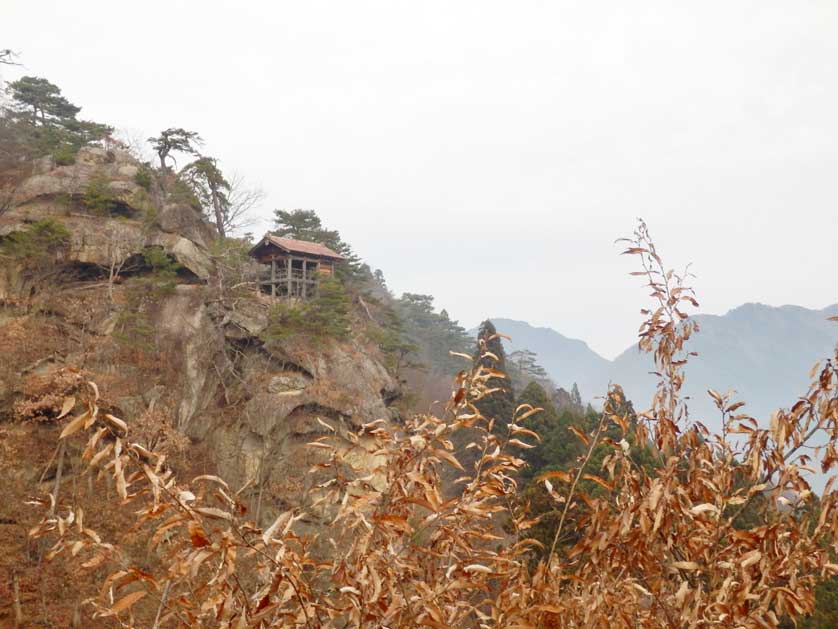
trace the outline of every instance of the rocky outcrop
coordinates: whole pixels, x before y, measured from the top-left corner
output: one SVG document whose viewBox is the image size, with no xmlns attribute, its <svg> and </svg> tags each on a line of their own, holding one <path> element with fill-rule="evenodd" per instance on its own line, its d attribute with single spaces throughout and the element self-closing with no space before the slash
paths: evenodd
<svg viewBox="0 0 838 629">
<path fill-rule="evenodd" d="M 208 441 L 214 454 L 219 473 L 235 485 L 267 489 L 263 513 L 288 505 L 304 507 L 310 499 L 309 490 L 314 478 L 308 469 L 318 460 L 319 453 L 307 444 L 319 436 L 332 432 L 340 436 L 355 431 L 363 423 L 378 419 L 393 420 L 389 402 L 398 397 L 399 385 L 383 366 L 374 350 L 356 341 L 319 341 L 303 338 L 286 339 L 279 345 L 264 344 L 258 337 L 267 323 L 267 303 L 254 300 L 241 311 L 228 313 L 220 320 L 235 363 L 231 367 L 247 391 L 235 414 L 219 416 L 208 422 L 192 420 L 189 433 Z"/>
<path fill-rule="evenodd" d="M 343 436 L 374 419 L 391 419 L 390 402 L 398 396 L 398 384 L 383 366 L 377 349 L 358 339 L 342 341 L 296 337 L 269 344 L 262 339 L 272 301 L 254 293 L 225 304 L 204 280 L 213 277 L 213 263 L 207 249 L 214 234 L 199 214 L 187 204 L 157 199 L 135 181 L 142 166 L 125 153 L 85 148 L 72 166 L 58 166 L 41 159 L 17 191 L 17 205 L 0 218 L 0 236 L 21 230 L 39 220 L 54 219 L 69 231 L 69 244 L 56 264 L 97 269 L 97 276 L 75 277 L 70 285 L 53 278 L 47 316 L 60 320 L 67 336 L 79 336 L 63 350 L 59 362 L 69 366 L 83 364 L 107 394 L 108 381 L 113 391 L 114 410 L 130 420 L 158 408 L 172 414 L 176 429 L 211 451 L 211 466 L 232 485 L 258 491 L 261 516 L 266 518 L 283 505 L 306 506 L 313 478 L 308 470 L 321 454 L 305 445 L 327 431 Z M 110 293 L 102 271 L 114 263 L 138 256 L 148 246 L 159 246 L 190 273 L 180 275 L 177 285 L 138 300 L 135 293 L 150 290 L 151 284 L 125 282 Z M 106 186 L 120 204 L 118 213 L 97 213 L 79 203 L 92 180 Z M 8 264 L 4 280 L 0 279 L 0 299 L 28 293 L 22 275 Z M 124 348 L 125 326 L 143 330 L 142 344 L 153 349 Z M 0 320 L 0 336 L 16 314 Z"/>
<path fill-rule="evenodd" d="M 137 255 L 150 246 L 159 246 L 197 279 L 206 280 L 212 273 L 212 261 L 207 249 L 215 234 L 199 211 L 185 203 L 179 203 L 158 199 L 137 183 L 137 175 L 143 167 L 125 151 L 110 151 L 96 147 L 84 147 L 79 152 L 73 165 L 57 166 L 48 158 L 38 160 L 33 167 L 33 174 L 16 189 L 14 207 L 0 217 L 0 237 L 24 229 L 27 225 L 43 219 L 55 220 L 65 226 L 70 234 L 70 240 L 63 263 L 107 267 Z M 113 208 L 106 211 L 89 210 L 83 202 L 93 182 L 98 182 L 113 203 Z M 9 290 L 0 285 L 0 297 Z"/>
</svg>

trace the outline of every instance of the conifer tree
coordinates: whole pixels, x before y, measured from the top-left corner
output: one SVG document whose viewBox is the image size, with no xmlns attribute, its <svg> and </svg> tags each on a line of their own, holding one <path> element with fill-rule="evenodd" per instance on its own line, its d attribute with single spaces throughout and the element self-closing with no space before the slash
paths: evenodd
<svg viewBox="0 0 838 629">
<path fill-rule="evenodd" d="M 444 309 L 438 313 L 434 312 L 433 296 L 414 293 L 404 293 L 401 298 L 394 303 L 394 307 L 403 324 L 404 337 L 417 347 L 417 361 L 431 370 L 448 375 L 453 375 L 463 368 L 463 360 L 451 356 L 450 351 L 465 353 L 472 351 L 473 343 L 464 330 L 456 321 L 452 320 Z"/>
<path fill-rule="evenodd" d="M 582 406 L 582 400 L 581 395 L 576 382 L 574 382 L 572 386 L 571 393 L 571 399 L 573 404 L 580 407 Z"/>
<path fill-rule="evenodd" d="M 317 242 L 323 244 L 344 257 L 346 262 L 338 268 L 338 274 L 345 278 L 356 279 L 369 279 L 372 275 L 371 271 L 352 250 L 351 246 L 342 240 L 338 231 L 325 228 L 320 218 L 314 210 L 295 209 L 290 211 L 276 209 L 274 213 L 274 228 L 271 233 L 277 236 L 312 242 Z"/>
<path fill-rule="evenodd" d="M 225 238 L 230 208 L 230 197 L 231 185 L 219 168 L 215 158 L 207 157 L 202 157 L 189 164 L 182 170 L 181 174 L 193 190 L 204 208 L 212 212 L 218 233 L 221 238 Z"/>
<path fill-rule="evenodd" d="M 25 76 L 20 79 L 9 84 L 9 90 L 14 101 L 23 108 L 31 110 L 32 122 L 46 125 L 52 122 L 75 118 L 81 108 L 72 104 L 62 95 L 59 87 L 44 78 L 29 76 Z"/>
<path fill-rule="evenodd" d="M 341 339 L 348 337 L 350 332 L 350 320 L 349 316 L 351 304 L 346 291 L 340 282 L 333 278 L 327 277 L 320 281 L 318 287 L 318 295 L 304 306 L 304 317 L 313 334 L 314 333 Z"/>
<path fill-rule="evenodd" d="M 176 128 L 172 127 L 162 131 L 159 136 L 148 138 L 148 142 L 150 142 L 159 159 L 161 171 L 167 171 L 167 160 L 172 152 L 181 152 L 193 155 L 198 155 L 198 147 L 204 142 L 197 132 L 188 131 L 182 128 Z"/>
<path fill-rule="evenodd" d="M 295 209 L 290 211 L 278 209 L 274 211 L 274 228 L 273 233 L 277 236 L 312 242 L 316 242 L 337 246 L 340 239 L 338 231 L 325 229 L 319 216 L 312 210 Z"/>
<path fill-rule="evenodd" d="M 8 92 L 11 97 L 10 106 L 0 109 L 0 120 L 5 128 L 5 139 L 14 138 L 15 149 L 5 148 L 1 151 L 7 155 L 15 153 L 32 157 L 51 155 L 61 165 L 72 163 L 79 148 L 102 139 L 112 132 L 112 128 L 104 124 L 76 119 L 81 108 L 73 104 L 62 95 L 60 88 L 46 79 L 40 77 L 26 76 L 8 84 Z"/>
<path fill-rule="evenodd" d="M 531 381 L 538 381 L 545 384 L 549 382 L 549 377 L 546 371 L 537 361 L 537 354 L 529 349 L 521 349 L 510 353 L 507 362 L 509 376 L 515 391 L 522 391 Z"/>
<path fill-rule="evenodd" d="M 517 405 L 528 404 L 535 408 L 542 408 L 541 412 L 535 414 L 526 423 L 526 428 L 535 431 L 542 440 L 532 449 L 521 453 L 522 458 L 528 462 L 529 466 L 524 472 L 525 476 L 531 476 L 551 463 L 557 462 L 550 456 L 557 454 L 551 444 L 559 426 L 559 416 L 547 392 L 537 381 L 531 381 L 521 393 L 516 401 Z"/>
<path fill-rule="evenodd" d="M 480 400 L 476 404 L 482 414 L 489 420 L 494 420 L 495 432 L 502 434 L 505 427 L 511 420 L 515 407 L 515 401 L 511 383 L 508 377 L 494 377 L 487 380 L 488 388 L 497 388 L 498 390 Z M 478 336 L 478 346 L 475 358 L 484 366 L 506 374 L 507 370 L 505 351 L 500 337 L 493 323 L 489 320 L 485 320 L 480 326 Z"/>
</svg>

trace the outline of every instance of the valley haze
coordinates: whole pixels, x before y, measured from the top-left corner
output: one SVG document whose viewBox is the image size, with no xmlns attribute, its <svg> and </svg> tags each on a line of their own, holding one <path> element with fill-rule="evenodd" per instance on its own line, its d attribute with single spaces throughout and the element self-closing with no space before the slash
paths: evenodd
<svg viewBox="0 0 838 629">
<path fill-rule="evenodd" d="M 688 348 L 698 353 L 686 366 L 685 393 L 691 397 L 689 405 L 693 419 L 700 419 L 710 426 L 719 428 L 719 414 L 706 390 L 713 389 L 722 393 L 735 388 L 736 399 L 746 401 L 745 411 L 764 423 L 776 408 L 787 407 L 806 391 L 808 373 L 814 363 L 832 354 L 838 340 L 838 324 L 827 319 L 838 315 L 838 303 L 816 311 L 793 305 L 776 307 L 749 302 L 722 315 L 697 314 L 693 316 L 701 330 L 688 341 Z M 583 399 L 597 403 L 594 398 L 604 396 L 610 382 L 621 385 L 640 412 L 654 390 L 656 378 L 650 374 L 653 367 L 650 355 L 639 352 L 635 343 L 610 361 L 593 351 L 584 341 L 569 338 L 548 327 L 534 327 L 525 322 L 502 318 L 492 318 L 498 330 L 512 338 L 506 342 L 511 351 L 528 349 L 537 353 L 539 361 L 557 385 L 569 390 L 574 382 L 578 384 Z"/>
<path fill-rule="evenodd" d="M 824 294 L 820 278 L 834 277 L 835 261 L 838 84 L 833 63 L 838 56 L 838 6 L 833 2 L 786 3 L 558 2 L 511 5 L 496 0 L 456 2 L 212 2 L 201 5 L 150 0 L 142 3 L 84 2 L 6 0 L 2 4 L 2 45 L 21 52 L 22 67 L 2 70 L 8 81 L 28 73 L 53 78 L 90 119 L 109 121 L 126 136 L 143 140 L 172 125 L 201 130 L 207 154 L 218 155 L 225 170 L 242 173 L 265 189 L 268 198 L 251 230 L 259 237 L 269 228 L 271 209 L 315 209 L 328 225 L 337 226 L 365 260 L 384 271 L 394 292 L 430 293 L 455 319 L 476 325 L 501 300 L 509 317 L 550 325 L 587 342 L 603 356 L 614 357 L 631 342 L 645 297 L 625 276 L 633 262 L 619 257 L 613 240 L 630 234 L 637 216 L 644 217 L 673 269 L 693 262 L 703 311 L 721 314 L 747 301 L 821 308 L 838 297 Z M 159 47 L 149 40 L 160 32 L 160 15 L 178 34 Z"/>
</svg>

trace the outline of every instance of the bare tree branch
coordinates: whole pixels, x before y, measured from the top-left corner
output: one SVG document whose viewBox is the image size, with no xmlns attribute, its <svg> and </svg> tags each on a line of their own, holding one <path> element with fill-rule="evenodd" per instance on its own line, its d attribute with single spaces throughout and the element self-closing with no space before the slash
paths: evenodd
<svg viewBox="0 0 838 629">
<path fill-rule="evenodd" d="M 10 49 L 0 49 L 0 64 L 16 66 L 20 66 L 21 64 L 15 61 L 19 54 Z"/>
<path fill-rule="evenodd" d="M 229 208 L 225 220 L 225 232 L 230 233 L 236 233 L 251 225 L 255 222 L 254 212 L 265 199 L 265 193 L 260 187 L 248 185 L 243 176 L 237 173 L 233 173 L 229 180 L 230 186 L 230 191 L 228 195 Z"/>
</svg>

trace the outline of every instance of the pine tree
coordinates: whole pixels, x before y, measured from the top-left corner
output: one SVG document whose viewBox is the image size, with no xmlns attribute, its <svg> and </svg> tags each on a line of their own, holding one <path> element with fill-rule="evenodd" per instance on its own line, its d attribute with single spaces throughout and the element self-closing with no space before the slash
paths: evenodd
<svg viewBox="0 0 838 629">
<path fill-rule="evenodd" d="M 576 383 L 574 382 L 572 386 L 571 393 L 571 399 L 573 404 L 581 408 L 582 406 L 582 400 L 580 392 Z"/>
<path fill-rule="evenodd" d="M 463 361 L 450 355 L 450 351 L 465 353 L 472 351 L 473 343 L 461 326 L 450 318 L 445 310 L 438 313 L 434 311 L 433 296 L 413 293 L 404 293 L 401 298 L 394 303 L 394 308 L 403 324 L 403 334 L 408 341 L 415 345 L 417 349 L 415 361 L 436 372 L 452 376 L 465 367 Z"/>
<path fill-rule="evenodd" d="M 215 158 L 207 157 L 202 157 L 189 164 L 181 171 L 181 175 L 190 186 L 206 212 L 212 213 L 219 236 L 225 239 L 230 207 L 230 199 L 231 185 L 219 168 Z"/>
<path fill-rule="evenodd" d="M 541 412 L 535 414 L 525 421 L 524 427 L 536 432 L 542 440 L 534 448 L 525 450 L 521 453 L 521 457 L 528 462 L 529 466 L 524 472 L 525 476 L 529 477 L 549 464 L 556 462 L 551 460 L 556 453 L 551 443 L 559 425 L 559 416 L 547 392 L 537 381 L 531 381 L 521 393 L 516 401 L 518 405 L 528 404 L 535 408 L 542 408 Z"/>
<path fill-rule="evenodd" d="M 172 152 L 181 152 L 193 155 L 198 155 L 198 147 L 204 142 L 197 132 L 188 131 L 182 128 L 169 128 L 161 132 L 160 136 L 148 138 L 148 142 L 152 143 L 152 147 L 159 157 L 161 171 L 167 171 L 167 160 Z"/>
<path fill-rule="evenodd" d="M 487 387 L 499 389 L 478 401 L 476 405 L 485 418 L 494 421 L 494 431 L 498 434 L 504 434 L 505 428 L 511 420 L 515 409 L 515 401 L 511 384 L 508 377 L 492 377 L 487 382 Z M 500 372 L 507 374 L 506 357 L 501 338 L 497 333 L 495 326 L 490 320 L 486 320 L 480 326 L 478 336 L 478 348 L 474 358 L 482 365 Z"/>
<path fill-rule="evenodd" d="M 81 108 L 74 105 L 61 95 L 60 88 L 46 79 L 39 77 L 25 76 L 20 79 L 9 84 L 9 90 L 13 99 L 20 106 L 31 110 L 32 122 L 44 125 L 57 121 L 75 118 Z"/>
<path fill-rule="evenodd" d="M 81 108 L 68 101 L 61 93 L 60 88 L 46 79 L 39 77 L 26 76 L 9 84 L 8 91 L 11 97 L 11 107 L 3 107 L 0 117 L 6 127 L 21 144 L 15 148 L 14 152 L 37 157 L 52 155 L 58 164 L 72 164 L 80 147 L 103 139 L 113 131 L 108 125 L 76 119 Z"/>
<path fill-rule="evenodd" d="M 507 363 L 508 369 L 508 374 L 515 390 L 520 391 L 524 389 L 530 382 L 537 381 L 543 384 L 549 383 L 549 377 L 546 371 L 537 361 L 537 354 L 529 349 L 521 349 L 510 353 Z"/>
<path fill-rule="evenodd" d="M 274 228 L 271 233 L 277 236 L 323 244 L 344 257 L 345 261 L 338 269 L 338 274 L 345 279 L 368 279 L 372 277 L 372 272 L 353 251 L 350 245 L 342 240 L 338 231 L 325 228 L 314 210 L 297 209 L 290 211 L 276 209 L 274 213 Z"/>
<path fill-rule="evenodd" d="M 327 277 L 321 280 L 318 285 L 318 295 L 303 306 L 305 320 L 307 325 L 312 333 L 342 339 L 348 337 L 350 333 L 350 300 L 344 287 L 337 279 Z"/>
</svg>

